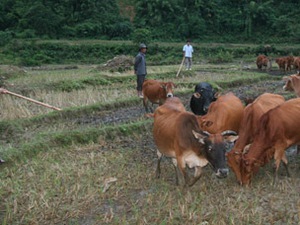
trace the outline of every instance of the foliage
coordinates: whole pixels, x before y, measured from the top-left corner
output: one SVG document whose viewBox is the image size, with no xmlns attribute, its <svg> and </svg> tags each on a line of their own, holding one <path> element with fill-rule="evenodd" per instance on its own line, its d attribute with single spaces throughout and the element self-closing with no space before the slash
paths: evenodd
<svg viewBox="0 0 300 225">
<path fill-rule="evenodd" d="M 139 28 L 141 29 L 137 29 L 133 32 L 132 36 L 132 40 L 134 44 L 138 44 L 143 43 L 147 45 L 149 45 L 151 41 L 152 37 L 151 39 L 151 34 L 150 30 L 149 30 L 145 28 Z"/>
<path fill-rule="evenodd" d="M 208 61 L 211 63 L 217 63 L 215 64 L 222 63 L 231 62 L 233 61 L 233 57 L 232 53 L 228 52 L 230 51 L 224 51 L 222 50 L 220 51 L 216 54 L 215 55 L 211 55 L 208 57 Z"/>
<path fill-rule="evenodd" d="M 0 31 L 0 46 L 4 46 L 9 43 L 13 36 L 11 32 L 6 32 Z"/>
<path fill-rule="evenodd" d="M 266 42 L 299 41 L 299 31 L 300 25 L 297 20 L 300 11 L 297 1 L 293 0 L 284 1 L 274 0 L 261 1 L 257 0 L 246 1 L 220 0 L 205 1 L 201 0 L 194 1 L 188 0 L 150 0 L 146 1 L 128 0 L 110 1 L 108 5 L 106 0 L 69 1 L 39 0 L 6 0 L 0 2 L 0 31 L 15 33 L 16 37 L 27 38 L 39 37 L 46 38 L 76 38 L 129 39 L 136 36 L 142 28 L 149 30 L 153 39 L 158 40 L 182 40 L 188 38 L 201 40 L 234 42 L 241 41 L 262 41 Z"/>
</svg>

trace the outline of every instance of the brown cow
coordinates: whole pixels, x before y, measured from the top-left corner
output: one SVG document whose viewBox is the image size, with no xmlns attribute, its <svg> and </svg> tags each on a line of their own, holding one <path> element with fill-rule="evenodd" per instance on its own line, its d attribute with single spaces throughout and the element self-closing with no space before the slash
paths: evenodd
<svg viewBox="0 0 300 225">
<path fill-rule="evenodd" d="M 275 164 L 275 172 L 274 181 L 276 181 L 278 168 L 282 160 L 287 170 L 287 164 L 288 162 L 284 151 L 291 146 L 300 143 L 300 134 L 299 130 L 300 124 L 300 98 L 296 98 L 285 102 L 262 115 L 259 121 L 259 126 L 253 138 L 253 141 L 249 148 L 248 152 L 242 155 L 241 168 L 241 180 L 243 185 L 249 185 L 253 176 L 257 173 L 260 167 L 266 165 L 274 156 Z M 289 176 L 288 169 L 287 171 Z"/>
<path fill-rule="evenodd" d="M 286 59 L 286 71 L 291 71 L 292 69 L 292 68 L 294 61 L 294 57 L 292 56 L 287 56 L 285 57 Z"/>
<path fill-rule="evenodd" d="M 259 55 L 256 60 L 256 64 L 258 69 L 262 70 L 264 66 L 267 69 L 265 70 L 270 70 L 272 66 L 271 61 L 266 55 Z"/>
<path fill-rule="evenodd" d="M 230 92 L 226 94 L 219 96 L 218 99 L 210 104 L 207 114 L 203 116 L 199 116 L 198 119 L 199 126 L 204 130 L 214 134 L 223 132 L 225 130 L 232 130 L 238 133 L 239 131 L 240 123 L 242 119 L 243 115 L 244 106 L 241 100 L 232 93 Z"/>
<path fill-rule="evenodd" d="M 147 113 L 148 111 L 149 113 L 148 100 L 153 104 L 157 104 L 161 105 L 165 102 L 167 98 L 172 97 L 173 97 L 173 88 L 175 88 L 175 84 L 172 82 L 162 82 L 154 80 L 146 80 L 143 84 L 143 89 L 142 87 L 144 99 L 143 100 L 143 104 Z M 153 110 L 151 107 L 151 111 L 153 112 Z"/>
<path fill-rule="evenodd" d="M 171 157 L 183 176 L 185 181 L 185 185 L 191 186 L 200 178 L 202 166 L 203 167 L 210 163 L 214 169 L 218 178 L 226 177 L 228 173 L 228 168 L 226 167 L 225 152 L 225 138 L 228 138 L 229 142 L 231 137 L 227 135 L 236 135 L 236 133 L 232 131 L 227 131 L 217 135 L 212 135 L 207 132 L 203 132 L 198 125 L 197 118 L 193 113 L 185 111 L 184 107 L 178 98 L 174 97 L 175 98 L 168 98 L 165 103 L 157 108 L 154 113 L 154 121 L 153 134 L 154 140 L 158 149 L 157 153 L 158 157 L 156 176 L 158 179 L 160 176 L 160 164 L 162 156 Z M 194 170 L 194 175 L 191 179 L 186 170 L 186 167 Z M 176 169 L 176 184 L 178 184 L 178 172 Z"/>
<path fill-rule="evenodd" d="M 286 59 L 283 57 L 279 57 L 281 58 L 276 58 L 275 62 L 277 63 L 280 71 L 284 71 L 285 73 L 286 69 Z"/>
<path fill-rule="evenodd" d="M 300 97 L 300 72 L 299 72 L 296 74 L 292 75 L 283 77 L 283 80 L 286 81 L 285 85 L 283 86 L 283 90 L 288 91 L 296 92 L 294 93 L 298 96 L 296 97 Z"/>
<path fill-rule="evenodd" d="M 227 161 L 229 166 L 235 174 L 237 179 L 240 184 L 241 182 L 241 178 L 240 165 L 241 161 L 242 153 L 245 147 L 251 143 L 252 143 L 254 135 L 260 125 L 258 123 L 260 118 L 264 113 L 277 106 L 284 103 L 285 99 L 281 95 L 266 93 L 261 95 L 252 103 L 246 106 L 244 110 L 244 113 L 239 132 L 239 136 L 232 150 L 226 154 L 227 156 Z"/>
<path fill-rule="evenodd" d="M 300 57 L 294 57 L 293 65 L 295 70 L 296 70 L 296 71 L 300 69 Z"/>
<path fill-rule="evenodd" d="M 290 71 L 292 70 L 292 66 L 294 63 L 294 57 L 292 56 L 288 56 L 284 57 L 281 57 L 276 59 L 276 63 L 278 64 L 280 70 L 286 72 L 286 71 Z"/>
</svg>

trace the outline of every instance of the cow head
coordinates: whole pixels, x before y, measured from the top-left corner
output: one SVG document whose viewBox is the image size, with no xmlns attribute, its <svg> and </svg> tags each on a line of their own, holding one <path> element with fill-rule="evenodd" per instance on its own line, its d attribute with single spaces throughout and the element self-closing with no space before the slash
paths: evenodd
<svg viewBox="0 0 300 225">
<path fill-rule="evenodd" d="M 229 152 L 227 154 L 226 152 L 227 162 L 229 166 L 232 170 L 236 176 L 238 183 L 242 185 L 243 184 L 242 179 L 242 175 L 241 171 L 242 167 L 242 156 L 248 152 L 250 145 L 251 144 L 244 146 L 244 149 L 239 149 L 235 147 Z"/>
<path fill-rule="evenodd" d="M 293 85 L 292 82 L 292 78 L 289 76 L 285 76 L 282 78 L 285 82 L 285 85 L 283 86 L 283 90 L 288 91 L 294 91 Z"/>
<path fill-rule="evenodd" d="M 233 148 L 230 152 L 226 153 L 227 161 L 228 165 L 232 170 L 236 176 L 238 183 L 242 184 L 241 175 L 241 170 L 240 172 L 241 166 L 241 160 L 242 154 L 241 152 L 234 149 Z"/>
<path fill-rule="evenodd" d="M 195 92 L 192 97 L 194 97 L 198 103 L 199 102 L 202 106 L 202 109 L 205 113 L 206 114 L 211 103 L 212 102 L 216 100 L 218 98 L 219 94 L 220 93 L 216 92 L 206 89 L 200 89 L 200 91 L 199 92 Z"/>
<path fill-rule="evenodd" d="M 197 115 L 204 115 L 206 114 L 211 103 L 212 102 L 216 100 L 219 94 L 212 88 L 211 84 L 210 84 L 206 82 L 201 82 L 195 86 L 195 89 L 190 101 L 190 107 L 193 113 Z"/>
<path fill-rule="evenodd" d="M 199 132 L 192 131 L 194 136 L 198 141 L 198 142 L 202 144 L 201 147 L 202 151 L 204 151 L 204 155 L 209 162 L 212 166 L 218 178 L 224 178 L 228 176 L 229 171 L 226 165 L 226 160 L 225 156 L 226 148 L 226 142 L 232 142 L 232 137 L 234 137 L 237 135 L 236 132 L 232 131 L 225 131 L 220 134 L 211 134 L 207 132 L 203 131 Z"/>
<path fill-rule="evenodd" d="M 169 98 L 174 96 L 173 93 L 173 88 L 174 88 L 176 87 L 174 83 L 172 82 L 163 82 L 162 81 L 161 86 L 165 91 L 166 93 L 166 97 Z"/>
<path fill-rule="evenodd" d="M 251 157 L 248 154 L 248 152 L 252 151 L 253 153 L 254 149 L 250 150 L 252 144 L 248 144 L 250 145 L 245 146 L 243 151 L 242 154 L 240 162 L 240 167 L 241 179 L 240 184 L 242 185 L 246 185 L 246 186 L 250 185 L 252 177 L 256 174 L 257 174 L 260 168 L 260 167 L 264 165 L 264 156 L 271 158 L 273 148 L 270 149 L 271 151 L 268 150 L 263 153 L 265 153 L 264 155 L 257 158 Z"/>
<path fill-rule="evenodd" d="M 258 172 L 260 165 L 257 161 L 256 159 L 245 158 L 243 154 L 241 161 L 241 184 L 246 186 L 250 185 L 252 177 Z"/>
</svg>

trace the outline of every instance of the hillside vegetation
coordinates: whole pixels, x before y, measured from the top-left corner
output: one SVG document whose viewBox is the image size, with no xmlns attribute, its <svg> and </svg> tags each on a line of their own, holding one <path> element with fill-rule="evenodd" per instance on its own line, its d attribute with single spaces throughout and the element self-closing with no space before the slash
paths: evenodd
<svg viewBox="0 0 300 225">
<path fill-rule="evenodd" d="M 278 43 L 288 42 L 299 43 L 299 25 L 298 21 L 299 9 L 298 1 L 290 0 L 283 1 L 275 0 L 264 1 L 256 0 L 249 1 L 217 0 L 204 1 L 178 0 L 150 0 L 146 1 L 126 0 L 115 0 L 108 2 L 104 0 L 69 1 L 39 0 L 11 0 L 0 2 L 0 45 L 4 45 L 13 38 L 49 38 L 54 39 L 69 38 L 87 38 L 113 40 L 136 40 L 141 34 L 147 34 L 147 40 L 184 40 L 188 38 L 195 40 L 220 42 L 240 42 L 249 41 L 263 44 L 267 42 Z"/>
</svg>

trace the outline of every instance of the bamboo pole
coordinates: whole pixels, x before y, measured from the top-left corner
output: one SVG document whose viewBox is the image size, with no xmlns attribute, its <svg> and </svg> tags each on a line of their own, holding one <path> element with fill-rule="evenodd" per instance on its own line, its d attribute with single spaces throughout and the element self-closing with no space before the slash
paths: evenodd
<svg viewBox="0 0 300 225">
<path fill-rule="evenodd" d="M 42 102 L 36 100 L 20 95 L 13 92 L 11 92 L 5 89 L 1 88 L 0 89 L 0 94 L 8 94 L 24 99 L 30 101 L 39 105 L 41 105 L 45 107 L 60 111 L 63 109 L 58 108 Z"/>
<path fill-rule="evenodd" d="M 185 57 L 184 55 L 180 66 L 178 71 L 176 75 L 177 78 L 178 76 L 179 75 L 183 65 L 184 63 Z"/>
</svg>

